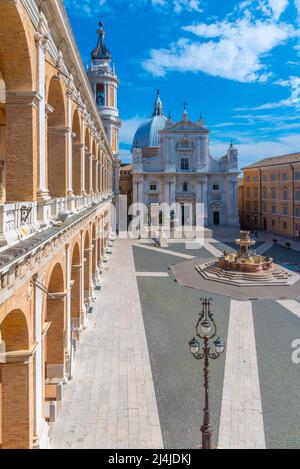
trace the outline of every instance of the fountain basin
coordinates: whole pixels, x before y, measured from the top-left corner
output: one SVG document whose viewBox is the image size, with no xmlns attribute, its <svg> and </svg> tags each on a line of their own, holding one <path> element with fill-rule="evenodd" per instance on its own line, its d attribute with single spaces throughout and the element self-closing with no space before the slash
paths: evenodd
<svg viewBox="0 0 300 469">
<path fill-rule="evenodd" d="M 237 255 L 233 254 L 232 255 L 221 257 L 219 260 L 219 267 L 224 270 L 228 271 L 248 273 L 255 273 L 259 272 L 268 271 L 273 268 L 273 259 L 267 257 L 261 256 L 256 255 L 248 259 L 239 258 Z"/>
</svg>

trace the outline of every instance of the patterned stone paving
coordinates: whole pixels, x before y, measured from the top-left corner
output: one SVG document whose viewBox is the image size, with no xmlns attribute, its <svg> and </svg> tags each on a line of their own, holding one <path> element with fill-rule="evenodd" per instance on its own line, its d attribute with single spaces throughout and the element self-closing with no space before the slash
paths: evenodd
<svg viewBox="0 0 300 469">
<path fill-rule="evenodd" d="M 239 302 L 233 301 L 220 295 L 212 294 L 214 310 L 219 328 L 219 333 L 226 339 L 227 347 L 226 356 L 218 363 L 213 363 L 210 389 L 213 436 L 214 444 L 226 448 L 300 448 L 300 418 L 299 395 L 300 380 L 299 365 L 293 365 L 291 358 L 292 353 L 291 344 L 296 338 L 300 339 L 300 302 L 293 300 L 266 300 Z M 140 278 L 138 282 L 143 311 L 163 436 L 166 448 L 194 448 L 199 440 L 199 427 L 201 423 L 203 401 L 201 364 L 192 359 L 187 352 L 183 353 L 182 349 L 199 311 L 199 296 L 212 296 L 204 291 L 188 288 L 167 279 Z M 260 251 L 269 250 L 276 260 L 277 253 L 288 253 L 288 260 L 297 258 L 298 252 L 270 247 L 272 243 L 267 241 L 259 246 Z M 232 405 L 226 405 L 226 392 L 230 389 L 235 397 Z M 229 313 L 233 314 L 228 328 Z M 245 305 L 237 309 L 235 303 Z M 135 257 L 140 254 L 136 250 Z M 224 371 L 225 362 L 227 371 Z M 223 406 L 221 415 L 222 397 Z M 181 259 L 181 263 L 187 262 Z"/>
<path fill-rule="evenodd" d="M 274 300 L 233 301 L 221 292 L 212 294 L 176 283 L 169 269 L 171 265 L 184 263 L 193 253 L 177 243 L 159 251 L 131 245 L 129 241 L 116 241 L 108 272 L 104 274 L 103 287 L 91 317 L 88 331 L 83 335 L 76 361 L 74 379 L 67 388 L 58 422 L 54 426 L 52 443 L 54 448 L 127 448 L 164 447 L 168 449 L 183 448 L 196 448 L 200 440 L 199 430 L 203 413 L 202 363 L 193 359 L 189 353 L 188 342 L 194 334 L 194 328 L 200 309 L 200 297 L 212 296 L 214 312 L 220 335 L 226 340 L 227 350 L 219 360 L 211 363 L 210 396 L 214 446 L 226 448 L 300 448 L 300 414 L 299 397 L 300 379 L 299 366 L 292 363 L 292 342 L 300 337 L 300 291 L 298 298 Z M 277 262 L 295 260 L 300 253 L 281 247 L 272 247 L 267 239 L 260 249 L 268 249 L 267 254 L 274 256 Z M 217 253 L 219 245 L 207 243 L 201 252 Z"/>
</svg>

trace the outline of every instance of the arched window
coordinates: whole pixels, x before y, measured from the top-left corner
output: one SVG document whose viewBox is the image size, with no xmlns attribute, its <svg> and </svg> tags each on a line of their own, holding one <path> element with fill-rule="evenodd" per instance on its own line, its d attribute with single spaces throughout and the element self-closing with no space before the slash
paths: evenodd
<svg viewBox="0 0 300 469">
<path fill-rule="evenodd" d="M 288 191 L 285 189 L 283 192 L 283 200 L 287 200 L 288 198 Z"/>
</svg>

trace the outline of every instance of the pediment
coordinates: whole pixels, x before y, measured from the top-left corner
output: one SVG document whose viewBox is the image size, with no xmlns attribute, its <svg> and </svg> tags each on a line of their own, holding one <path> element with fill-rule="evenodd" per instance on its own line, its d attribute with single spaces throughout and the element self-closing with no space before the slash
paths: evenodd
<svg viewBox="0 0 300 469">
<path fill-rule="evenodd" d="M 199 130 L 208 132 L 208 129 L 207 129 L 201 125 L 193 122 L 191 121 L 181 121 L 167 128 L 166 130 L 170 131 L 174 130 L 178 131 L 183 130 L 181 131 L 192 130 Z"/>
</svg>

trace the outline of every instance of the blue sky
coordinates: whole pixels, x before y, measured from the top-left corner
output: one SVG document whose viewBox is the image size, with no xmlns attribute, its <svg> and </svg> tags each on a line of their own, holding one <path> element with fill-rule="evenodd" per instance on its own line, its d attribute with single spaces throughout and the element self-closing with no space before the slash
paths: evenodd
<svg viewBox="0 0 300 469">
<path fill-rule="evenodd" d="M 191 120 L 197 120 L 203 111 L 207 127 L 211 130 L 211 153 L 218 158 L 224 154 L 232 138 L 240 151 L 240 167 L 264 157 L 300 151 L 300 0 L 248 0 L 242 1 L 222 0 L 64 0 L 84 64 L 89 63 L 91 50 L 95 46 L 99 15 L 103 19 L 106 32 L 106 43 L 112 54 L 120 81 L 119 96 L 119 107 L 123 124 L 121 132 L 121 156 L 127 162 L 134 133 L 141 120 L 151 114 L 157 87 L 161 91 L 165 114 L 171 113 L 173 120 L 180 120 L 184 99 L 189 103 L 188 109 Z"/>
</svg>

